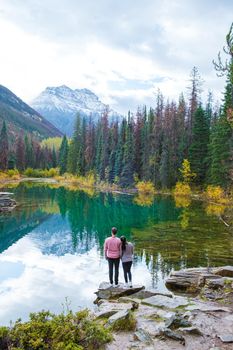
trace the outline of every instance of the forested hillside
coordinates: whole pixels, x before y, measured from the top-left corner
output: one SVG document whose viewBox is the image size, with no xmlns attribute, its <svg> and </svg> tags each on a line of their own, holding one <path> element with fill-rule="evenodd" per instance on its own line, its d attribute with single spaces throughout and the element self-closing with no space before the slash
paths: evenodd
<svg viewBox="0 0 233 350">
<path fill-rule="evenodd" d="M 139 108 L 136 115 L 130 114 L 120 123 L 109 124 L 107 111 L 96 126 L 91 119 L 87 122 L 78 115 L 73 137 L 69 149 L 65 136 L 60 151 L 60 165 L 62 174 L 67 171 L 73 174 L 84 175 L 91 171 L 95 173 L 99 180 L 119 184 L 124 187 L 131 187 L 138 180 L 150 181 L 158 188 L 171 188 L 180 178 L 180 169 L 184 159 L 188 159 L 193 173 L 193 183 L 200 186 L 208 183 L 228 187 L 232 184 L 233 177 L 233 53 L 233 26 L 226 37 L 227 43 L 226 51 L 229 59 L 223 64 L 219 53 L 218 60 L 214 64 L 218 74 L 226 76 L 226 85 L 223 104 L 219 108 L 214 105 L 211 93 L 209 93 L 207 103 L 203 104 L 201 100 L 201 78 L 196 67 L 192 68 L 189 92 L 189 98 L 185 99 L 182 93 L 178 102 L 166 99 L 161 92 L 157 92 L 155 108 Z"/>
<path fill-rule="evenodd" d="M 129 112 L 127 117 L 120 122 L 110 122 L 107 108 L 97 123 L 90 116 L 89 121 L 78 113 L 73 136 L 70 142 L 64 135 L 59 151 L 54 148 L 42 147 L 26 136 L 18 137 L 15 149 L 9 149 L 7 135 L 7 125 L 3 125 L 0 141 L 0 163 L 3 170 L 7 169 L 9 156 L 15 159 L 16 166 L 21 170 L 25 170 L 27 167 L 47 169 L 58 166 L 60 174 L 68 173 L 84 176 L 88 174 L 93 174 L 97 182 L 101 181 L 126 187 L 133 187 L 137 181 L 150 181 L 157 188 L 172 188 L 181 178 L 180 170 L 184 160 L 191 168 L 193 185 L 201 187 L 207 184 L 221 185 L 225 188 L 230 188 L 233 181 L 233 25 L 226 38 L 227 44 L 224 50 L 228 57 L 224 64 L 220 53 L 214 65 L 218 74 L 226 77 L 226 84 L 223 102 L 221 106 L 216 106 L 211 93 L 208 94 L 207 102 L 203 103 L 201 98 L 202 80 L 196 67 L 192 68 L 188 98 L 181 93 L 178 101 L 169 100 L 158 90 L 155 101 L 155 106 L 148 108 L 146 106 L 139 108 L 136 114 Z"/>
<path fill-rule="evenodd" d="M 61 136 L 62 134 L 58 129 L 44 118 L 36 111 L 25 103 L 8 89 L 0 84 L 0 126 L 2 125 L 4 120 L 8 126 L 9 135 L 10 139 L 15 141 L 15 137 L 22 132 L 31 134 L 34 138 L 39 140 L 46 137 L 57 136 Z"/>
</svg>

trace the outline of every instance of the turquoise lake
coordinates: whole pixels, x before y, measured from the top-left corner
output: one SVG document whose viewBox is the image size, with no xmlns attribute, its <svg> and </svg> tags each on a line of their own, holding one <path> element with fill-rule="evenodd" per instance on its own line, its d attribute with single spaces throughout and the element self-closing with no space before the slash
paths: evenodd
<svg viewBox="0 0 233 350">
<path fill-rule="evenodd" d="M 108 267 L 103 255 L 103 242 L 110 233 L 112 226 L 117 226 L 120 235 L 124 235 L 135 244 L 135 253 L 132 271 L 134 284 L 141 283 L 148 287 L 166 290 L 164 282 L 169 273 L 173 270 L 187 267 L 233 265 L 233 233 L 219 219 L 218 211 L 225 209 L 208 206 L 203 202 L 184 199 L 175 199 L 169 196 L 160 196 L 153 198 L 147 198 L 117 193 L 98 193 L 78 191 L 50 185 L 26 183 L 5 190 L 13 192 L 18 205 L 13 212 L 0 215 L 0 324 L 7 325 L 18 318 L 27 319 L 29 313 L 45 309 L 55 312 L 60 312 L 67 307 L 77 310 L 84 307 L 93 308 L 94 294 L 101 281 L 108 281 Z M 120 281 L 123 281 L 123 273 L 120 267 Z"/>
</svg>

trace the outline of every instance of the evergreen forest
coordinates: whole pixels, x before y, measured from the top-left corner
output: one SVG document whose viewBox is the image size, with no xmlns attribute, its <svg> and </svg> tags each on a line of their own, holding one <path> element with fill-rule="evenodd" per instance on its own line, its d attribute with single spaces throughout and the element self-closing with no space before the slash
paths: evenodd
<svg viewBox="0 0 233 350">
<path fill-rule="evenodd" d="M 233 24 L 226 38 L 226 45 L 223 53 L 228 56 L 226 61 L 222 59 L 222 54 L 219 53 L 217 61 L 213 61 L 217 74 L 225 77 L 226 82 L 223 98 L 220 104 L 215 103 L 210 91 L 206 102 L 202 102 L 202 89 L 203 83 L 197 67 L 192 68 L 187 95 L 181 93 L 178 101 L 169 100 L 158 90 L 155 99 L 155 105 L 149 108 L 145 106 L 139 107 L 135 115 L 129 111 L 127 116 L 121 120 L 109 122 L 107 108 L 97 123 L 94 123 L 91 116 L 87 119 L 77 115 L 72 140 L 64 136 L 58 148 L 43 146 L 37 142 L 29 135 L 18 135 L 15 145 L 9 144 L 6 123 L 3 124 L 0 136 L 0 167 L 2 171 L 12 168 L 17 168 L 21 173 L 28 168 L 41 169 L 59 168 L 60 175 L 67 173 L 80 176 L 94 175 L 97 182 L 104 182 L 118 185 L 125 188 L 132 188 L 137 181 L 151 181 L 156 188 L 172 188 L 181 178 L 180 170 L 184 160 L 188 160 L 193 174 L 193 185 L 203 188 L 207 184 L 219 185 L 225 188 L 230 188 L 233 180 Z"/>
</svg>

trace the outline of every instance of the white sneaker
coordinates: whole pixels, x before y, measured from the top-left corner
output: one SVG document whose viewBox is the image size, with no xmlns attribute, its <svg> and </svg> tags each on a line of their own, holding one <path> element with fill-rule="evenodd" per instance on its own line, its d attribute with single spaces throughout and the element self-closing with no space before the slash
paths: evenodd
<svg viewBox="0 0 233 350">
<path fill-rule="evenodd" d="M 132 288 L 133 286 L 132 287 L 132 282 L 129 282 L 129 287 Z"/>
<path fill-rule="evenodd" d="M 114 287 L 117 288 L 119 287 L 119 284 L 115 284 Z"/>
<path fill-rule="evenodd" d="M 128 285 L 130 284 L 126 283 L 123 285 L 127 288 L 130 286 Z"/>
</svg>

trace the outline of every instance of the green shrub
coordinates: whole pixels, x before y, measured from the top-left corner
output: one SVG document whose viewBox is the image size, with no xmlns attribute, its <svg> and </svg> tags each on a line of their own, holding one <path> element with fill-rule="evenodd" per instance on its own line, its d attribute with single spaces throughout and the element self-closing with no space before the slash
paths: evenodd
<svg viewBox="0 0 233 350">
<path fill-rule="evenodd" d="M 16 169 L 10 169 L 7 171 L 7 175 L 11 177 L 18 176 L 19 175 L 19 171 Z"/>
<path fill-rule="evenodd" d="M 135 330 L 136 326 L 136 320 L 132 312 L 129 312 L 129 316 L 124 319 L 117 320 L 111 327 L 113 331 L 131 331 Z"/>
<path fill-rule="evenodd" d="M 47 311 L 43 311 L 30 314 L 30 318 L 28 322 L 16 321 L 11 328 L 1 327 L 0 330 L 0 338 L 1 350 L 13 349 L 36 350 L 48 350 L 52 349 L 61 350 L 78 350 L 89 349 L 91 350 L 100 349 L 103 345 L 112 340 L 112 336 L 109 330 L 93 319 L 87 309 L 80 312 L 74 313 L 70 311 L 66 314 L 55 315 Z"/>
<path fill-rule="evenodd" d="M 59 175 L 59 170 L 56 168 L 50 168 L 49 170 L 45 169 L 46 170 L 38 169 L 27 168 L 24 172 L 24 175 L 28 177 L 45 178 L 50 177 L 54 177 Z"/>
</svg>

